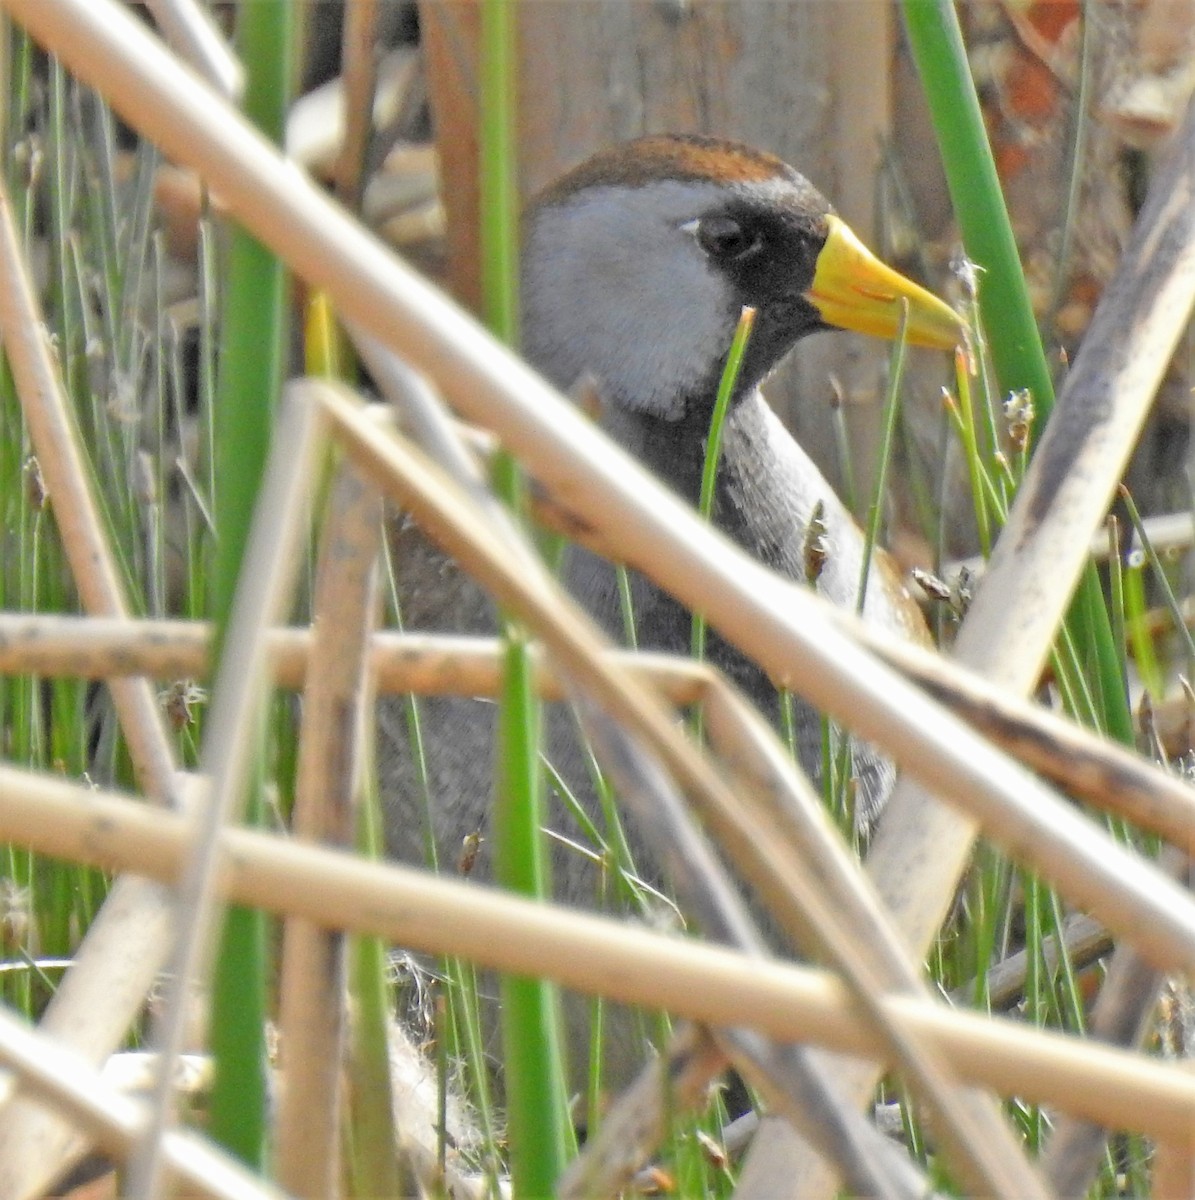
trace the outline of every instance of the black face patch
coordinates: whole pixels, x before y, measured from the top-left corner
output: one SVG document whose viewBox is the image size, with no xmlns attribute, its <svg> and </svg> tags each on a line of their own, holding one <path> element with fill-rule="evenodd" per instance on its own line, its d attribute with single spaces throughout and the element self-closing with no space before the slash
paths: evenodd
<svg viewBox="0 0 1195 1200">
<path fill-rule="evenodd" d="M 741 394 L 754 388 L 798 339 L 810 333 L 827 328 L 818 310 L 804 297 L 811 285 L 819 256 L 827 237 L 824 202 L 816 212 L 797 205 L 755 202 L 747 198 L 736 198 L 700 216 L 688 228 L 711 265 L 729 284 L 732 325 L 744 307 L 754 307 L 757 315 L 736 390 Z"/>
<path fill-rule="evenodd" d="M 761 308 L 769 302 L 791 294 L 801 294 L 811 286 L 818 256 L 828 235 L 824 212 L 814 214 L 795 207 L 779 205 L 763 205 L 737 199 L 699 217 L 694 224 L 694 236 L 714 267 L 723 273 L 746 304 Z"/>
</svg>

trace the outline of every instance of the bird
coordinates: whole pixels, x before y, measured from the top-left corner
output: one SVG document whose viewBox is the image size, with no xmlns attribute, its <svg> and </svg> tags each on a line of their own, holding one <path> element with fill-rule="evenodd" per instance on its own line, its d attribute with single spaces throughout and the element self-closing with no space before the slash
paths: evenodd
<svg viewBox="0 0 1195 1200">
<path fill-rule="evenodd" d="M 964 322 L 946 303 L 877 260 L 804 176 L 773 154 L 725 139 L 660 133 L 613 145 L 571 169 L 532 199 L 524 212 L 521 275 L 523 355 L 566 394 L 583 380 L 598 398 L 596 424 L 688 502 L 697 502 L 716 394 L 741 311 L 750 306 L 756 313 L 724 427 L 711 520 L 727 536 L 780 575 L 805 583 L 844 608 L 857 606 L 865 539 L 855 521 L 813 462 L 768 406 L 760 385 L 800 339 L 826 329 L 847 329 L 893 339 L 903 321 L 910 344 L 951 349 L 964 339 Z M 493 705 L 480 700 L 444 697 L 419 700 L 418 732 L 413 736 L 408 710 L 392 703 L 380 716 L 388 845 L 398 857 L 450 863 L 485 830 L 493 775 Z M 393 537 L 405 626 L 429 631 L 494 632 L 498 621 L 490 601 L 407 523 Z M 692 613 L 642 574 L 628 573 L 636 643 L 643 649 L 689 654 Z M 615 566 L 578 546 L 571 548 L 563 566 L 564 583 L 601 626 L 622 639 L 626 611 Z M 880 554 L 861 610 L 867 622 L 905 638 L 924 638 L 924 623 L 897 570 Z M 779 719 L 778 691 L 760 667 L 711 631 L 705 655 L 774 720 Z M 882 809 L 895 775 L 885 757 L 864 746 L 855 753 L 858 822 L 866 827 Z M 600 808 L 583 753 L 565 745 L 564 717 L 549 719 L 549 748 L 563 763 L 560 777 L 594 815 Z M 566 901 L 594 905 L 593 865 L 583 855 L 557 855 L 554 862 L 556 893 Z M 817 777 L 824 748 L 821 717 L 798 701 L 795 717 L 799 761 Z M 829 550 L 816 580 L 807 580 L 807 532 L 817 509 Z M 559 803 L 548 816 L 569 838 L 585 841 L 583 831 Z"/>
<path fill-rule="evenodd" d="M 908 342 L 950 349 L 962 339 L 962 321 L 948 305 L 876 260 L 807 180 L 777 157 L 737 143 L 705 137 L 665 135 L 646 137 L 600 152 L 560 178 L 533 200 L 526 214 L 522 271 L 524 352 L 548 379 L 565 389 L 584 376 L 594 380 L 602 402 L 602 428 L 692 504 L 699 495 L 714 401 L 733 334 L 744 306 L 757 311 L 725 427 L 714 507 L 714 523 L 762 562 L 794 580 L 806 577 L 806 532 L 819 503 L 830 552 L 814 586 L 844 608 L 856 605 L 864 542 L 853 519 L 816 466 L 767 405 L 759 385 L 799 339 L 822 329 L 841 328 L 892 337 L 898 332 L 902 298 L 908 305 Z M 640 647 L 685 654 L 690 644 L 691 613 L 644 578 L 631 577 L 636 636 Z M 905 637 L 922 636 L 921 618 L 887 556 L 881 554 L 863 607 L 866 620 Z M 577 551 L 570 566 L 569 587 L 609 631 L 622 630 L 622 606 L 613 569 L 594 556 Z M 712 634 L 708 657 L 774 718 L 776 690 L 759 667 Z M 858 824 L 870 825 L 891 788 L 893 773 L 888 761 L 864 752 L 857 760 Z M 797 720 L 801 761 L 817 775 L 822 753 L 821 719 L 804 705 Z"/>
</svg>

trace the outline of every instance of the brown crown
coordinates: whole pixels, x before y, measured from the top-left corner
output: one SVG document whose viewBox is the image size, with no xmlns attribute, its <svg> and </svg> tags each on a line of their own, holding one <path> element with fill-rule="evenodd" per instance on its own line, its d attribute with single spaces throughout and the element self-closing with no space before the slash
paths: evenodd
<svg viewBox="0 0 1195 1200">
<path fill-rule="evenodd" d="M 791 168 L 775 156 L 736 142 L 695 135 L 650 135 L 597 153 L 553 183 L 536 197 L 534 205 L 558 203 L 569 195 L 594 186 L 642 187 L 663 180 L 678 180 L 684 182 L 757 182 L 791 175 Z"/>
</svg>

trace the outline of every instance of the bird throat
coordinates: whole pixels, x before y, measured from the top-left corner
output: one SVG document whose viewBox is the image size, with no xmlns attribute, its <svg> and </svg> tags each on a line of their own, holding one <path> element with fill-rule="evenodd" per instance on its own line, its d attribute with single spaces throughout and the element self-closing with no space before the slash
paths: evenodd
<svg viewBox="0 0 1195 1200">
<path fill-rule="evenodd" d="M 712 391 L 702 389 L 690 395 L 683 395 L 663 413 L 612 408 L 603 413 L 602 424 L 604 430 L 688 503 L 697 508 L 708 453 L 715 405 Z M 740 395 L 733 399 L 726 415 L 726 422 L 733 422 L 746 396 Z"/>
</svg>

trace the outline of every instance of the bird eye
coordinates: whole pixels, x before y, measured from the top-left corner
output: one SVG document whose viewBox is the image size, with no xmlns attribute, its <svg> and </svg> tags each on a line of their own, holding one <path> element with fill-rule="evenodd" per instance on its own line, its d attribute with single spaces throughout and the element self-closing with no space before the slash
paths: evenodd
<svg viewBox="0 0 1195 1200">
<path fill-rule="evenodd" d="M 720 214 L 699 219 L 685 228 L 691 228 L 698 244 L 710 257 L 720 260 L 731 260 L 740 258 L 756 248 L 759 243 L 758 235 L 746 228 L 736 219 Z"/>
</svg>

